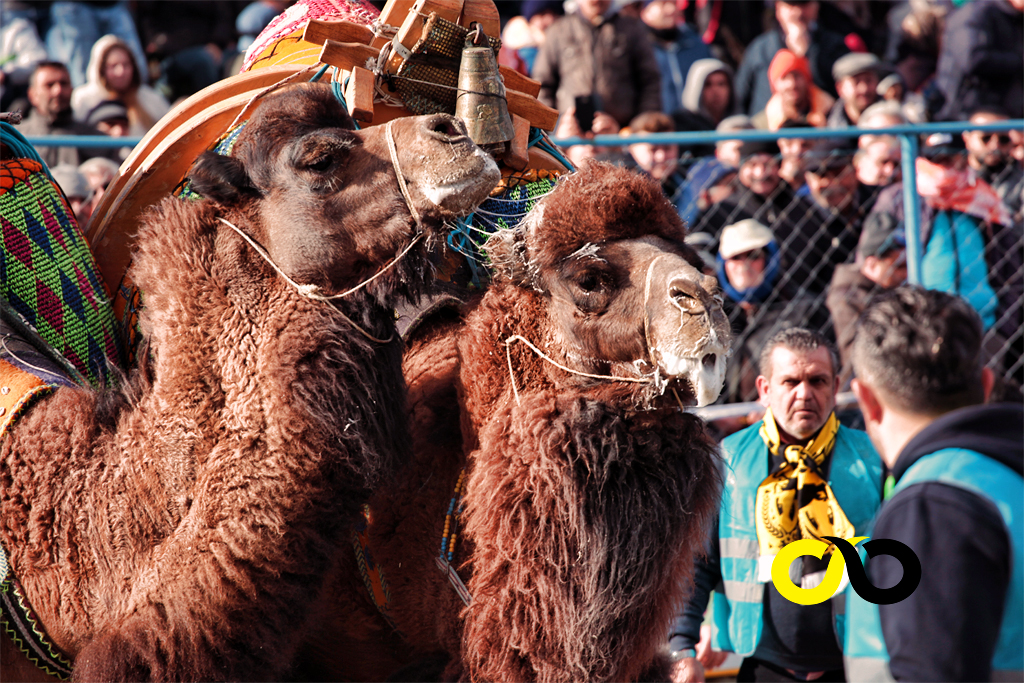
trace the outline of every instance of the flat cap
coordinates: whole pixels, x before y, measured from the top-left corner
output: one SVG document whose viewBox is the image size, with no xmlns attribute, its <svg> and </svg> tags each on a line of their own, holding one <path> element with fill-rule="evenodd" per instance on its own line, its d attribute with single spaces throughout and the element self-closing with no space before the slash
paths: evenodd
<svg viewBox="0 0 1024 683">
<path fill-rule="evenodd" d="M 866 52 L 853 52 L 840 57 L 833 65 L 832 70 L 833 78 L 837 82 L 843 78 L 849 77 L 867 71 L 873 71 L 877 72 L 883 69 L 883 63 L 877 56 L 872 53 Z"/>
</svg>

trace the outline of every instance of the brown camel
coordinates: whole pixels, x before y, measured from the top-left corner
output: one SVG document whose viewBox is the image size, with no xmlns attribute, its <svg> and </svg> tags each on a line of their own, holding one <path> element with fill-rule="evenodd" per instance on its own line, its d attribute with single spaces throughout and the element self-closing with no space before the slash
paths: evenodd
<svg viewBox="0 0 1024 683">
<path fill-rule="evenodd" d="M 699 420 L 679 405 L 712 402 L 720 391 L 730 339 L 715 278 L 701 274 L 699 257 L 683 243 L 684 226 L 654 180 L 606 164 L 593 164 L 562 180 L 516 230 L 494 237 L 487 247 L 496 272 L 493 286 L 459 315 L 438 316 L 417 331 L 404 357 L 415 456 L 394 483 L 383 486 L 372 496 L 364 566 L 382 569 L 389 596 L 378 609 L 365 586 L 353 552 L 342 553 L 328 589 L 337 596 L 316 619 L 323 626 L 301 652 L 299 674 L 310 679 L 528 681 L 626 681 L 666 675 L 663 647 L 673 609 L 683 599 L 719 493 L 716 447 Z M 439 561 L 446 524 L 451 563 L 471 595 L 466 607 Z M 464 471 L 461 514 L 451 520 L 460 473 Z"/>
<path fill-rule="evenodd" d="M 468 139 L 460 122 L 447 115 L 422 116 L 359 131 L 326 85 L 304 84 L 265 97 L 228 157 L 206 152 L 189 174 L 203 201 L 164 200 L 143 222 L 131 276 L 145 294 L 141 322 L 150 362 L 121 389 L 101 393 L 64 387 L 37 402 L 0 443 L 0 539 L 23 591 L 53 643 L 73 659 L 75 680 L 279 680 L 291 661 L 332 559 L 369 492 L 407 459 L 409 446 L 400 353 L 392 311 L 397 300 L 415 296 L 429 277 L 426 247 L 447 220 L 481 202 L 500 177 L 496 165 Z M 4 680 L 18 680 L 17 663 L 4 662 Z M 376 274 L 380 276 L 348 295 L 328 300 Z"/>
</svg>

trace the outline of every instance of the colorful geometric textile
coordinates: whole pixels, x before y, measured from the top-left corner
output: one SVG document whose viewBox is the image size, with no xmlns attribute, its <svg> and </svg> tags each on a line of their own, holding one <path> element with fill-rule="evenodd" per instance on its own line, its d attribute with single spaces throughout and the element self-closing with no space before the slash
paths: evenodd
<svg viewBox="0 0 1024 683">
<path fill-rule="evenodd" d="M 39 163 L 27 159 L 10 159 L 0 162 L 0 295 L 59 353 L 96 387 L 107 384 L 109 367 L 120 367 L 122 355 L 119 334 L 110 301 L 89 248 L 64 197 Z"/>
<path fill-rule="evenodd" d="M 508 178 L 467 218 L 458 220 L 455 227 L 448 235 L 448 246 L 465 259 L 447 259 L 441 263 L 435 263 L 438 279 L 472 289 L 484 288 L 489 282 L 490 276 L 487 259 L 481 247 L 494 232 L 516 228 L 538 201 L 552 191 L 557 181 L 555 174 L 547 171 L 528 172 L 531 180 L 516 185 L 514 179 Z"/>
</svg>

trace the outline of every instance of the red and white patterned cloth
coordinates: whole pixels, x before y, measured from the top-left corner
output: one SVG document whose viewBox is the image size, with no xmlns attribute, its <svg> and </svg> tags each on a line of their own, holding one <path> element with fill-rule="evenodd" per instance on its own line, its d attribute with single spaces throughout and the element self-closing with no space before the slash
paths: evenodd
<svg viewBox="0 0 1024 683">
<path fill-rule="evenodd" d="M 300 0 L 279 15 L 262 31 L 249 48 L 246 53 L 241 72 L 249 71 L 269 45 L 305 27 L 309 20 L 343 20 L 369 26 L 378 18 L 380 12 L 366 0 Z"/>
</svg>

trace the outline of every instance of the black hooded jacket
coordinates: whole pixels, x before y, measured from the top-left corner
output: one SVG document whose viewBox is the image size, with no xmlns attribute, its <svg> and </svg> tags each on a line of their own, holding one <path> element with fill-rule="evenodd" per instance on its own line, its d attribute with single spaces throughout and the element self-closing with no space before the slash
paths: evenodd
<svg viewBox="0 0 1024 683">
<path fill-rule="evenodd" d="M 991 681 L 991 664 L 998 639 L 1010 580 L 1013 551 L 1003 518 L 991 501 L 962 488 L 938 482 L 923 482 L 902 489 L 879 510 L 872 537 L 895 539 L 911 547 L 921 560 L 922 580 L 912 595 L 899 603 L 879 606 L 882 628 L 890 658 L 890 671 L 897 680 L 928 681 Z M 996 460 L 1021 475 L 1024 468 L 1024 407 L 1013 403 L 966 407 L 939 417 L 909 441 L 898 457 L 892 472 L 897 482 L 916 460 L 945 448 L 966 448 Z M 883 588 L 895 585 L 902 578 L 902 566 L 892 557 L 881 555 L 869 562 L 869 576 L 875 586 Z"/>
</svg>

